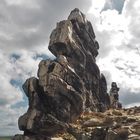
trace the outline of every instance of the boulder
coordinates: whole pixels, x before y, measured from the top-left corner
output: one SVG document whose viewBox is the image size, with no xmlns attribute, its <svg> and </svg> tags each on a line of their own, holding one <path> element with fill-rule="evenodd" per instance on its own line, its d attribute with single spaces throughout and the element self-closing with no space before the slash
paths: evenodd
<svg viewBox="0 0 140 140">
<path fill-rule="evenodd" d="M 105 140 L 107 130 L 101 127 L 96 127 L 98 128 L 95 128 L 91 134 L 91 140 Z M 111 138 L 111 140 L 112 140 L 112 139 Z"/>
</svg>

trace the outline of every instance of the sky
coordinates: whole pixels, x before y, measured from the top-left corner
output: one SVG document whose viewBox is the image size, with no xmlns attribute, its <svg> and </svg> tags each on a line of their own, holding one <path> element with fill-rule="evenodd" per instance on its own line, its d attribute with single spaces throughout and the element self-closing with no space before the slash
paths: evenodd
<svg viewBox="0 0 140 140">
<path fill-rule="evenodd" d="M 116 81 L 120 89 L 120 100 L 125 107 L 140 105 L 140 40 L 139 42 L 140 30 L 139 26 L 140 20 L 140 0 L 66 0 L 27 0 L 29 1 L 21 0 L 1 0 L 0 3 L 0 75 L 0 82 L 1 80 L 0 89 L 0 135 L 12 135 L 19 133 L 17 124 L 18 118 L 21 115 L 27 110 L 28 102 L 26 97 L 22 89 L 22 85 L 26 79 L 32 76 L 37 76 L 38 63 L 43 59 L 54 58 L 54 56 L 49 52 L 48 48 L 49 36 L 51 32 L 55 27 L 57 22 L 67 18 L 71 10 L 77 7 L 85 14 L 87 18 L 92 24 L 98 41 L 100 46 L 99 53 L 97 59 L 97 63 L 102 73 L 106 76 L 109 90 L 112 81 Z"/>
</svg>

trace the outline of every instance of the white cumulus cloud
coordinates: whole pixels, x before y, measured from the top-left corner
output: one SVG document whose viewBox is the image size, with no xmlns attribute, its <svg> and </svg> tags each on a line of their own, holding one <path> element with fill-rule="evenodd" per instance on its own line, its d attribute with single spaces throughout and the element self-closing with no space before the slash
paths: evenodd
<svg viewBox="0 0 140 140">
<path fill-rule="evenodd" d="M 111 81 L 116 81 L 122 90 L 120 90 L 120 98 L 122 102 L 123 102 L 125 106 L 129 106 L 137 103 L 140 98 L 140 77 L 139 79 L 140 73 L 140 52 L 139 54 L 140 44 L 139 40 L 140 32 L 139 26 L 140 20 L 140 10 L 139 12 L 140 6 L 140 1 L 138 0 L 133 1 L 131 0 L 126 0 L 124 4 L 124 6 L 121 12 L 121 15 L 120 13 L 117 9 L 113 8 L 109 8 L 105 10 L 102 10 L 102 12 L 98 12 L 98 14 L 91 12 L 97 9 L 90 9 L 89 17 L 92 19 L 92 23 L 95 24 L 95 30 L 97 38 L 98 42 L 99 40 L 100 47 L 98 59 L 98 63 L 100 67 L 100 69 L 104 72 L 105 70 L 105 75 L 109 73 L 111 77 L 108 82 L 110 85 Z M 112 1 L 108 1 L 107 0 L 105 4 L 111 2 Z M 136 96 L 138 98 L 130 98 Z M 129 101 L 126 97 L 130 97 Z M 95 0 L 92 1 L 96 3 Z M 112 2 L 116 2 L 114 0 Z M 130 102 L 126 102 L 126 100 L 128 101 Z M 95 7 L 90 7 L 93 8 Z"/>
</svg>

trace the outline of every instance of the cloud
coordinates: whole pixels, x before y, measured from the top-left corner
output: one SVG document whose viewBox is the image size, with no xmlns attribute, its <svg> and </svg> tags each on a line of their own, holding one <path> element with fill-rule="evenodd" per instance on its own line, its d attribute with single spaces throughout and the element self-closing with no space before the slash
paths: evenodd
<svg viewBox="0 0 140 140">
<path fill-rule="evenodd" d="M 140 96 L 139 92 L 135 92 L 131 91 L 131 88 L 125 87 L 126 88 L 121 88 L 120 90 L 120 94 L 121 102 L 123 102 L 123 106 L 128 107 L 130 107 L 140 105 L 139 100 L 140 102 Z"/>
<path fill-rule="evenodd" d="M 131 89 L 131 92 L 137 93 L 138 94 L 140 90 L 139 84 L 140 80 L 139 76 L 137 75 L 140 75 L 140 61 L 138 61 L 140 58 L 140 56 L 132 50 L 131 52 L 128 52 L 124 50 L 116 50 L 118 49 L 111 51 L 109 55 L 106 57 L 102 58 L 98 58 L 98 64 L 101 70 L 104 71 L 109 71 L 111 74 L 111 79 L 112 81 L 116 81 L 120 86 L 120 88 L 123 88 L 127 90 L 127 89 Z M 107 79 L 108 81 L 108 78 Z"/>
<path fill-rule="evenodd" d="M 12 109 L 7 107 L 5 108 L 0 108 L 0 113 L 1 111 L 0 116 L 1 120 L 0 118 L 0 125 L 1 123 L 0 128 L 0 136 L 11 136 L 17 133 L 23 133 L 19 131 L 18 128 L 18 119 L 21 114 L 23 114 L 23 112 L 26 112 L 27 108 L 28 107 L 19 107 L 15 109 Z"/>
<path fill-rule="evenodd" d="M 28 1 L 22 0 L 1 0 L 0 3 L 0 64 L 0 72 L 1 74 L 0 79 L 2 82 L 0 86 L 1 93 L 0 96 L 0 119 L 0 125 L 1 123 L 0 130 L 0 135 L 13 135 L 17 133 L 18 126 L 17 125 L 17 120 L 25 111 L 27 107 L 27 98 L 22 90 L 22 85 L 26 79 L 32 76 L 37 76 L 37 71 L 39 62 L 43 59 L 49 58 L 53 59 L 54 57 L 48 49 L 49 36 L 51 32 L 55 27 L 57 22 L 61 20 L 66 19 L 71 10 L 77 7 L 81 9 L 85 13 L 87 12 L 91 4 L 91 0 L 83 0 L 81 3 L 81 0 L 73 0 L 69 1 L 63 0 L 32 0 Z"/>
<path fill-rule="evenodd" d="M 92 5 L 90 9 L 89 10 L 90 13 L 99 13 L 97 12 L 102 13 L 104 11 L 106 11 L 110 9 L 110 10 L 114 10 L 118 11 L 119 14 L 123 13 L 122 12 L 122 8 L 123 10 L 125 0 L 97 0 L 99 1 L 95 0 L 92 0 Z"/>
<path fill-rule="evenodd" d="M 125 1 L 122 11 L 118 11 L 115 7 L 115 5 L 116 1 L 112 0 L 113 1 L 107 0 L 104 6 L 108 5 L 108 7 L 100 12 L 95 9 L 92 11 L 96 10 L 96 13 L 92 12 L 91 8 L 88 14 L 90 14 L 89 18 L 92 19 L 92 23 L 94 23 L 94 24 L 96 35 L 100 45 L 99 55 L 97 59 L 97 62 L 100 68 L 103 72 L 111 74 L 111 77 L 108 81 L 108 77 L 107 80 L 109 84 L 111 80 L 117 82 L 121 90 L 120 91 L 120 99 L 124 105 L 125 106 L 130 106 L 135 104 L 135 106 L 138 102 L 140 98 L 140 89 L 139 85 L 140 81 L 139 74 L 140 76 L 140 57 L 139 48 L 140 50 L 139 37 L 140 33 L 139 26 L 140 12 L 139 14 L 140 2 L 137 0 L 133 1 L 129 0 Z M 109 8 L 109 1 L 110 3 L 110 7 L 113 6 L 111 7 L 113 8 Z M 119 1 L 117 4 L 120 5 Z"/>
<path fill-rule="evenodd" d="M 1 106 L 0 107 L 7 106 L 5 105 L 13 104 L 17 102 L 22 100 L 22 94 L 19 93 L 21 93 L 19 89 L 20 88 L 17 88 L 11 85 L 9 81 L 12 79 L 10 78 L 14 75 L 10 75 L 11 73 L 11 68 L 13 67 L 12 63 L 10 63 L 7 57 L 6 58 L 4 54 L 1 50 L 0 57 L 1 59 L 0 64 L 0 68 L 1 72 L 0 81 L 2 81 L 2 83 L 0 85 L 1 92 L 0 99 Z"/>
<path fill-rule="evenodd" d="M 114 9 L 118 11 L 120 15 L 122 12 L 122 11 L 124 4 L 125 0 L 106 0 L 106 4 L 105 2 L 104 7 L 102 10 L 103 11 L 105 11 L 109 9 L 113 10 Z"/>
<path fill-rule="evenodd" d="M 19 50 L 22 48 L 28 49 L 38 49 L 39 46 L 44 44 L 44 45 L 48 43 L 48 39 L 51 32 L 53 28 L 55 28 L 56 23 L 61 20 L 66 18 L 70 11 L 76 7 L 80 8 L 83 12 L 87 11 L 90 5 L 90 0 L 83 0 L 82 2 L 79 0 L 74 0 L 70 1 L 60 0 L 61 1 L 53 0 L 54 1 L 48 0 L 38 0 L 40 1 L 34 0 L 28 1 L 26 2 L 22 0 L 17 0 L 7 1 L 1 0 L 0 17 L 1 22 L 0 29 L 1 29 L 0 34 L 1 38 L 0 40 L 0 44 L 3 49 L 7 51 L 13 51 L 13 47 Z"/>
<path fill-rule="evenodd" d="M 39 62 L 44 58 L 45 59 L 49 57 L 53 57 L 48 51 L 48 49 L 46 52 L 46 47 L 42 47 L 39 51 L 29 51 L 24 48 L 20 50 L 16 50 L 10 53 L 11 52 L 7 52 L 4 50 L 0 50 L 0 70 L 1 74 L 0 79 L 1 82 L 0 87 L 1 92 L 0 97 L 0 119 L 0 125 L 1 123 L 0 130 L 0 135 L 13 135 L 17 133 L 19 133 L 17 124 L 19 116 L 23 114 L 26 111 L 28 103 L 27 98 L 23 92 L 22 87 L 22 85 L 26 79 L 32 76 L 36 76 L 37 78 L 37 71 Z"/>
<path fill-rule="evenodd" d="M 92 0 L 92 5 L 89 10 L 89 13 L 96 13 L 101 12 L 103 8 L 106 3 L 106 0 Z"/>
</svg>

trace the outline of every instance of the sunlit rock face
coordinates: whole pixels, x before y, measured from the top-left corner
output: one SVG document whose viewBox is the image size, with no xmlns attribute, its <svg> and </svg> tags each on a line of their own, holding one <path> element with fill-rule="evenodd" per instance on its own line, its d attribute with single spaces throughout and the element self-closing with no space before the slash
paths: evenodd
<svg viewBox="0 0 140 140">
<path fill-rule="evenodd" d="M 74 9 L 70 14 L 67 20 L 62 21 L 58 23 L 56 27 L 52 32 L 50 36 L 50 42 L 48 47 L 51 52 L 56 56 L 56 60 L 42 60 L 39 64 L 38 74 L 38 78 L 32 77 L 26 80 L 23 86 L 23 89 L 29 100 L 29 106 L 28 110 L 24 115 L 20 117 L 18 122 L 20 130 L 24 131 L 24 136 L 18 135 L 12 139 L 14 140 L 25 139 L 46 139 L 51 136 L 59 132 L 66 131 L 69 127 L 69 123 L 75 122 L 82 113 L 88 110 L 93 111 L 100 112 L 104 111 L 110 107 L 110 98 L 107 92 L 107 85 L 106 80 L 103 74 L 100 74 L 100 71 L 96 63 L 96 57 L 98 54 L 99 45 L 95 38 L 95 35 L 91 23 L 86 19 L 84 14 L 77 9 Z"/>
</svg>

